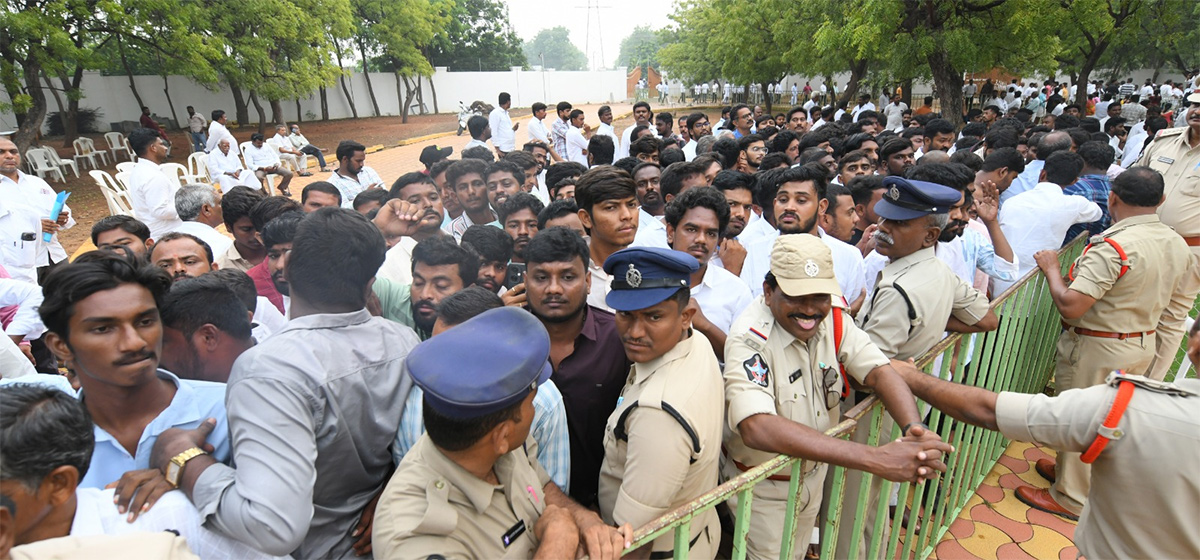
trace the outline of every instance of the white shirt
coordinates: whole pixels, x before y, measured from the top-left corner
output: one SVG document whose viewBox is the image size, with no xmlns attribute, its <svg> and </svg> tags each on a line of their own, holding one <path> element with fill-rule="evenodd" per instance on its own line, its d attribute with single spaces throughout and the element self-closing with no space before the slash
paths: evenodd
<svg viewBox="0 0 1200 560">
<path fill-rule="evenodd" d="M 589 305 L 611 312 L 615 311 L 606 303 L 606 297 L 611 289 L 611 278 L 603 269 L 603 263 L 597 265 L 589 261 L 589 274 L 591 278 L 591 283 L 587 300 Z"/>
<path fill-rule="evenodd" d="M 246 160 L 246 164 L 251 170 L 255 170 L 277 166 L 281 164 L 278 154 L 269 146 L 265 143 L 261 148 L 256 147 L 252 144 L 248 144 L 245 149 L 244 154 Z"/>
<path fill-rule="evenodd" d="M 282 135 L 278 133 L 274 136 L 266 141 L 278 150 L 282 151 L 284 149 L 295 151 L 296 147 L 292 143 L 290 137 Z"/>
<path fill-rule="evenodd" d="M 697 155 L 696 150 L 697 152 L 698 142 L 694 140 L 689 142 L 683 146 L 682 151 L 685 156 L 685 161 L 689 162 L 694 160 Z"/>
<path fill-rule="evenodd" d="M 400 238 L 399 242 L 385 252 L 385 260 L 375 276 L 403 285 L 412 283 L 412 252 L 418 242 L 414 239 L 407 236 Z"/>
<path fill-rule="evenodd" d="M 861 252 L 856 248 L 822 232 L 818 229 L 821 240 L 830 248 L 833 260 L 835 276 L 844 295 L 848 301 L 855 301 L 865 289 L 863 259 Z M 745 246 L 747 253 L 741 273 L 741 279 L 746 283 L 754 297 L 762 295 L 762 284 L 766 274 L 770 269 L 770 252 L 779 233 L 776 229 L 775 234 L 761 237 Z"/>
<path fill-rule="evenodd" d="M 1097 204 L 1081 196 L 1064 194 L 1062 188 L 1053 183 L 1043 182 L 1030 190 L 1012 197 L 1001 208 L 999 214 L 1000 224 L 1018 262 L 1018 279 L 1037 266 L 1033 256 L 1037 251 L 1061 248 L 1067 231 L 1073 224 L 1093 222 L 1101 218 L 1102 212 Z M 995 293 L 1001 293 L 1013 283 L 997 280 L 995 284 Z"/>
<path fill-rule="evenodd" d="M 26 174 L 18 170 L 18 180 L 14 182 L 6 176 L 0 175 L 0 204 L 25 204 L 41 218 L 54 219 L 50 214 L 58 194 L 40 177 Z M 38 245 L 36 265 L 40 267 L 66 260 L 67 255 L 58 238 L 58 233 L 53 235 L 50 242 L 45 242 L 39 227 L 36 241 Z M 68 205 L 64 204 L 61 211 L 68 213 L 68 221 L 59 229 L 64 230 L 72 228 L 76 223 Z"/>
<path fill-rule="evenodd" d="M 752 212 L 746 225 L 736 239 L 740 243 L 745 247 L 758 239 L 769 236 L 773 239 L 778 236 L 778 231 L 765 219 L 760 216 L 757 212 Z"/>
<path fill-rule="evenodd" d="M 189 131 L 193 133 L 198 133 L 204 131 L 204 128 L 207 122 L 205 118 L 198 113 L 193 113 L 188 119 Z"/>
<path fill-rule="evenodd" d="M 512 128 L 512 122 L 507 110 L 497 105 L 489 115 L 489 122 L 492 133 L 492 143 L 499 150 L 503 152 L 512 152 L 515 148 L 515 133 Z"/>
<path fill-rule="evenodd" d="M 1143 100 L 1147 97 L 1154 95 L 1154 86 L 1147 84 L 1142 87 L 1140 91 L 1140 96 Z"/>
<path fill-rule="evenodd" d="M 602 122 L 598 126 L 595 134 L 609 136 L 613 141 L 615 147 L 620 143 L 621 139 L 616 133 L 614 128 L 611 124 L 607 124 Z"/>
<path fill-rule="evenodd" d="M 46 330 L 37 311 L 43 300 L 43 293 L 39 286 L 33 283 L 13 278 L 0 278 L 0 307 L 17 306 L 17 310 L 11 322 L 4 331 L 5 337 L 18 335 L 23 336 L 25 340 L 34 340 L 40 337 Z"/>
<path fill-rule="evenodd" d="M 865 104 L 860 106 L 856 106 L 852 111 L 852 119 L 857 122 L 860 112 L 870 110 L 875 111 L 876 107 L 874 103 L 869 101 Z"/>
<path fill-rule="evenodd" d="M 706 269 L 700 284 L 692 287 L 689 292 L 697 301 L 703 314 L 708 320 L 727 334 L 733 321 L 754 301 L 749 288 L 736 276 L 724 269 L 710 264 Z"/>
<path fill-rule="evenodd" d="M 907 104 L 900 102 L 899 104 L 893 103 L 887 105 L 883 112 L 887 119 L 886 128 L 891 129 L 895 129 L 903 126 L 903 121 L 902 112 L 908 109 Z"/>
<path fill-rule="evenodd" d="M 637 247 L 654 247 L 670 249 L 666 237 L 666 228 L 662 221 L 639 207 L 638 228 L 634 240 L 630 246 Z"/>
<path fill-rule="evenodd" d="M 163 235 L 175 230 L 182 222 L 177 215 L 174 204 L 174 196 L 180 185 L 162 172 L 157 164 L 145 158 L 139 158 L 127 180 L 131 198 L 134 216 L 149 227 L 152 239 L 157 239 Z"/>
<path fill-rule="evenodd" d="M 222 234 L 212 227 L 206 224 L 195 221 L 185 221 L 176 227 L 174 231 L 194 235 L 209 245 L 213 253 L 215 259 L 226 252 L 234 241 L 229 237 Z"/>
<path fill-rule="evenodd" d="M 287 319 L 270 300 L 262 296 L 257 296 L 256 303 L 256 308 L 253 317 L 252 335 L 257 342 L 261 342 L 274 333 L 285 327 L 287 323 Z"/>
<path fill-rule="evenodd" d="M 203 526 L 202 516 L 182 492 L 167 492 L 158 499 L 150 510 L 142 513 L 131 523 L 127 521 L 127 515 L 119 512 L 114 502 L 115 489 L 104 490 L 93 488 L 77 488 L 76 493 L 76 509 L 69 536 L 119 535 L 134 533 L 171 531 L 185 538 L 188 547 L 194 554 L 206 560 L 242 560 L 275 558 Z"/>
<path fill-rule="evenodd" d="M 289 134 L 288 138 L 292 145 L 296 149 L 300 149 L 309 144 L 308 140 L 301 134 L 294 132 Z"/>
<path fill-rule="evenodd" d="M 529 119 L 527 126 L 527 129 L 529 140 L 538 140 L 550 145 L 549 133 L 545 126 L 544 122 L 540 119 L 534 117 Z"/>
<path fill-rule="evenodd" d="M 40 217 L 31 209 L 23 205 L 0 204 L 0 263 L 12 278 L 37 285 L 36 260 L 41 233 Z"/>
<path fill-rule="evenodd" d="M 587 157 L 585 153 L 589 141 L 584 137 L 581 129 L 571 125 L 567 134 L 566 143 L 566 160 L 581 163 L 586 167 L 588 164 Z"/>
<path fill-rule="evenodd" d="M 463 151 L 476 147 L 483 147 L 487 149 L 491 150 L 485 141 L 473 138 L 464 146 Z"/>
<path fill-rule="evenodd" d="M 344 208 L 353 209 L 353 198 L 371 185 L 382 183 L 382 179 L 372 168 L 364 165 L 358 173 L 355 178 L 346 177 L 334 171 L 327 180 L 339 190 L 342 196 L 342 202 L 341 206 Z"/>
<path fill-rule="evenodd" d="M 224 125 L 217 121 L 213 121 L 209 123 L 208 136 L 205 151 L 208 153 L 219 152 L 218 148 L 219 142 L 223 139 L 228 139 L 232 150 L 236 149 L 237 145 L 237 141 L 230 131 Z"/>
</svg>

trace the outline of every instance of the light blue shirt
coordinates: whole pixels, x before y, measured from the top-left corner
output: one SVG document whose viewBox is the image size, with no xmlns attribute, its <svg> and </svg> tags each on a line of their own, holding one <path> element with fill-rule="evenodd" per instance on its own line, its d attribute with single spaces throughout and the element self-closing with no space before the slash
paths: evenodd
<svg viewBox="0 0 1200 560">
<path fill-rule="evenodd" d="M 212 456 L 221 463 L 228 463 L 231 454 L 225 404 L 226 385 L 218 383 L 181 379 L 166 370 L 158 369 L 159 378 L 168 380 L 176 385 L 177 390 L 170 404 L 147 425 L 139 439 L 136 454 L 132 456 L 114 437 L 97 425 L 94 426 L 95 446 L 88 471 L 79 484 L 80 488 L 101 488 L 120 479 L 127 471 L 148 469 L 151 450 L 160 434 L 170 428 L 194 429 L 208 418 L 217 418 L 217 425 L 206 441 L 215 448 Z M 81 389 L 78 398 L 86 398 Z"/>
<path fill-rule="evenodd" d="M 1040 175 L 1046 161 L 1036 159 L 1027 163 L 1025 169 L 1000 196 L 1000 204 L 1002 205 L 1009 199 L 1017 194 L 1033 189 L 1040 181 Z"/>
<path fill-rule="evenodd" d="M 562 395 L 553 382 L 549 380 L 539 386 L 533 402 L 535 413 L 530 433 L 538 444 L 537 461 L 564 493 L 569 492 L 570 470 L 570 443 Z M 413 447 L 424 432 L 423 417 L 423 391 L 414 385 L 410 391 L 405 403 L 399 429 L 392 451 L 396 465 L 400 463 L 406 453 Z"/>
</svg>

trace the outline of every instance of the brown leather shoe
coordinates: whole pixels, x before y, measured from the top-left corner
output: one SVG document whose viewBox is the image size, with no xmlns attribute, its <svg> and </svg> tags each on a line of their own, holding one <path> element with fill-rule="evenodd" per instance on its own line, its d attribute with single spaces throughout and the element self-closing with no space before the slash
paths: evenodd
<svg viewBox="0 0 1200 560">
<path fill-rule="evenodd" d="M 1015 494 L 1018 499 L 1027 505 L 1035 509 L 1060 516 L 1077 522 L 1079 517 L 1059 505 L 1051 495 L 1048 489 L 1035 488 L 1030 486 L 1022 486 L 1015 489 Z"/>
<path fill-rule="evenodd" d="M 1048 481 L 1052 483 L 1056 482 L 1056 461 L 1052 459 L 1038 459 L 1035 464 L 1035 469 L 1038 474 Z"/>
</svg>

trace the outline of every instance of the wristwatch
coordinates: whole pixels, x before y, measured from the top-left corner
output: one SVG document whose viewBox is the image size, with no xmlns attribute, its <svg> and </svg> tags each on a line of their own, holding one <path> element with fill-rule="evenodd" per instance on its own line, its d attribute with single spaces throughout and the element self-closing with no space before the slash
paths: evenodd
<svg viewBox="0 0 1200 560">
<path fill-rule="evenodd" d="M 182 474 L 183 468 L 187 462 L 196 457 L 206 453 L 199 447 L 194 447 L 184 451 L 172 458 L 167 465 L 165 477 L 169 484 L 174 488 L 178 488 Z"/>
</svg>

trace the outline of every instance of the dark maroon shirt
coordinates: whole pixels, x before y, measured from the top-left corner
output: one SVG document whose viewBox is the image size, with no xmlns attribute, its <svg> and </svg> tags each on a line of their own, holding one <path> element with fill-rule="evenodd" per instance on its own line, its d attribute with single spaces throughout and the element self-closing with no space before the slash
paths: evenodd
<svg viewBox="0 0 1200 560">
<path fill-rule="evenodd" d="M 631 366 L 617 333 L 613 314 L 588 305 L 583 327 L 576 339 L 573 353 L 563 359 L 551 377 L 563 396 L 570 438 L 571 470 L 570 496 L 587 507 L 597 504 L 598 477 L 604 456 L 603 441 L 607 419 L 615 408 Z"/>
<path fill-rule="evenodd" d="M 262 262 L 248 270 L 247 273 L 254 282 L 258 295 L 266 298 L 282 313 L 286 316 L 283 295 L 276 289 L 267 265 L 269 260 L 265 258 Z"/>
</svg>

